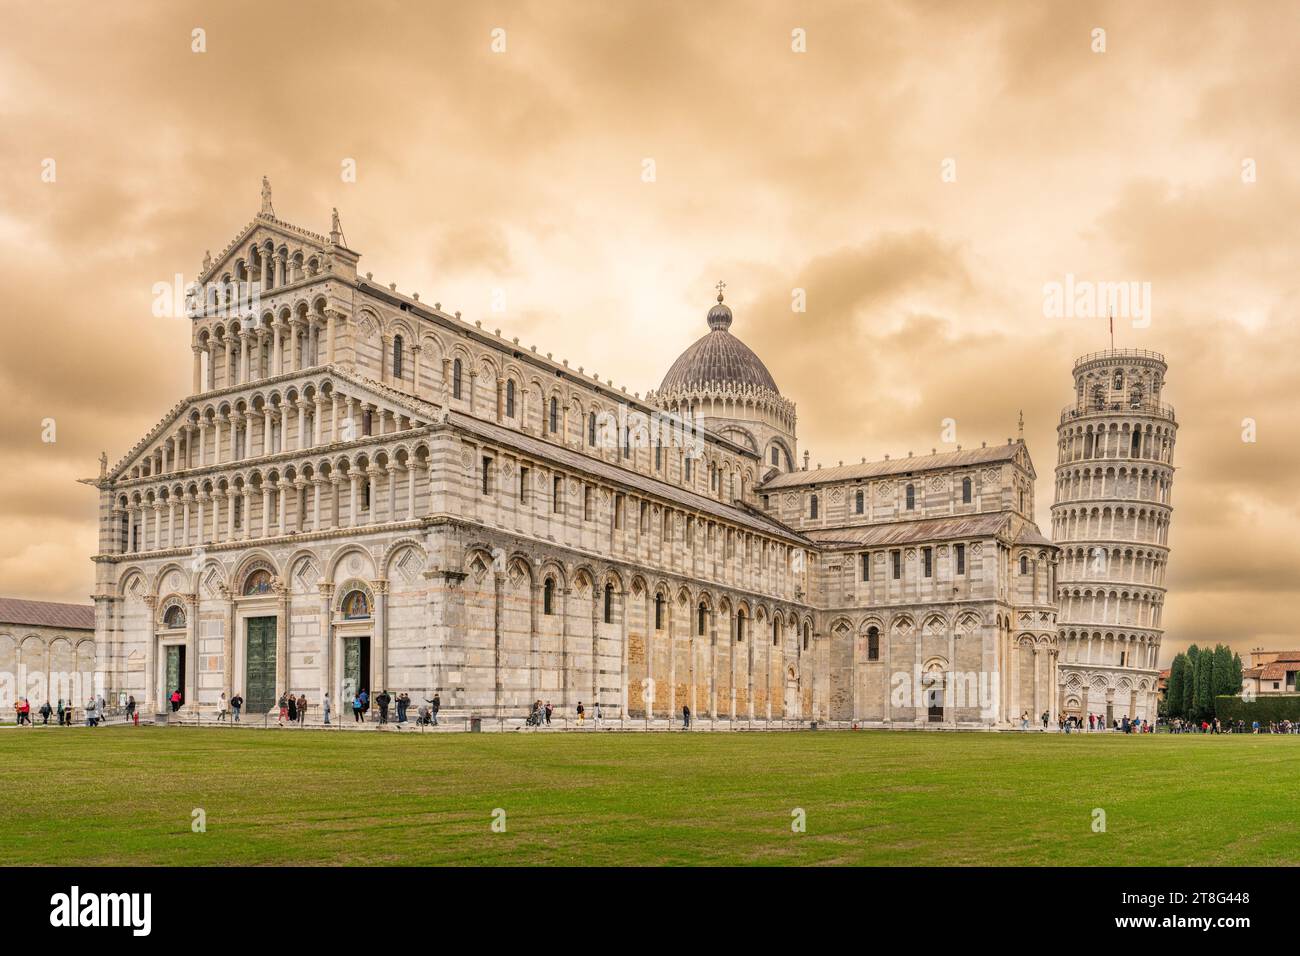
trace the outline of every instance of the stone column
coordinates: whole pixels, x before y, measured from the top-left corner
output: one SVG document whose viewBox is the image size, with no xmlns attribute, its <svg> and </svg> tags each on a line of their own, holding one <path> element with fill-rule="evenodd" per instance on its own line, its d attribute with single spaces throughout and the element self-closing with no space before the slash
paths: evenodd
<svg viewBox="0 0 1300 956">
<path fill-rule="evenodd" d="M 184 595 L 186 615 L 186 633 L 185 637 L 186 657 L 185 693 L 183 705 L 194 705 L 190 712 L 196 711 L 199 705 L 197 676 L 199 651 L 198 644 L 198 609 L 199 599 L 197 593 L 188 593 Z"/>
<path fill-rule="evenodd" d="M 274 580 L 273 588 L 277 596 L 276 609 L 276 688 L 275 695 L 278 701 L 279 696 L 287 692 L 288 686 L 289 635 L 290 611 L 290 592 L 284 582 L 278 578 Z"/>
<path fill-rule="evenodd" d="M 321 581 L 318 585 L 320 597 L 320 618 L 319 627 L 320 633 L 319 666 L 320 701 L 323 701 L 326 694 L 331 692 L 332 678 L 334 636 L 332 632 L 332 602 L 335 586 L 331 583 Z M 333 718 L 340 718 L 342 713 L 338 709 L 339 701 L 331 699 Z"/>
<path fill-rule="evenodd" d="M 279 320 L 275 319 L 272 326 L 273 338 L 271 367 L 272 365 L 272 375 L 277 376 L 281 373 L 283 369 L 281 327 Z"/>
<path fill-rule="evenodd" d="M 202 351 L 201 347 L 197 345 L 192 345 L 193 361 L 193 377 L 192 381 L 193 391 L 196 394 L 200 393 L 202 384 L 201 376 L 202 368 Z"/>
<path fill-rule="evenodd" d="M 144 703 L 156 714 L 160 712 L 161 700 L 158 684 L 158 670 L 159 666 L 156 633 L 156 611 L 159 599 L 154 595 L 145 595 L 142 600 L 146 608 L 147 618 L 145 636 L 145 686 Z"/>
</svg>

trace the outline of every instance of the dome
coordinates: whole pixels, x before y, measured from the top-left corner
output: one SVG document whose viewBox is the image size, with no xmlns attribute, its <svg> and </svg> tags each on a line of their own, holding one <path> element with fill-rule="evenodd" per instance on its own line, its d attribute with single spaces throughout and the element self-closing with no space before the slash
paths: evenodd
<svg viewBox="0 0 1300 956">
<path fill-rule="evenodd" d="M 729 331 L 733 316 L 731 309 L 723 303 L 723 296 L 720 292 L 716 303 L 706 315 L 710 331 L 685 350 L 671 366 L 660 387 L 661 392 L 680 389 L 687 390 L 719 385 L 751 386 L 768 389 L 779 394 L 777 386 L 769 371 L 755 353 Z"/>
</svg>

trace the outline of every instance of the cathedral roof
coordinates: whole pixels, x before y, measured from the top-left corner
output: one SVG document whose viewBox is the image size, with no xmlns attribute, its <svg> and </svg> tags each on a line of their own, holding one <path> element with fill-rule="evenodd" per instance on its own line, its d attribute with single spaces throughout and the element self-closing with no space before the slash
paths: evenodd
<svg viewBox="0 0 1300 956">
<path fill-rule="evenodd" d="M 721 291 L 716 303 L 706 315 L 710 331 L 685 350 L 671 366 L 660 387 L 659 392 L 686 391 L 723 385 L 744 386 L 768 389 L 779 395 L 779 390 L 768 369 L 753 351 L 728 331 L 733 319 L 732 310 L 724 303 Z"/>
<path fill-rule="evenodd" d="M 872 461 L 834 467 L 794 471 L 777 475 L 762 485 L 761 491 L 811 484 L 817 484 L 858 479 L 876 478 L 949 468 L 990 464 L 1014 460 L 1024 451 L 1023 441 L 1008 444 L 938 453 L 929 455 Z"/>
</svg>

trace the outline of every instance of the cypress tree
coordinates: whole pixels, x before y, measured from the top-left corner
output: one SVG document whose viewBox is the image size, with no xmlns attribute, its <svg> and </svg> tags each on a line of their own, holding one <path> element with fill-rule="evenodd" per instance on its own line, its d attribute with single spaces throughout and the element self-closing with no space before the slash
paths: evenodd
<svg viewBox="0 0 1300 956">
<path fill-rule="evenodd" d="M 1187 649 L 1186 656 L 1187 660 L 1184 671 L 1182 702 L 1182 714 L 1185 719 L 1195 719 L 1194 697 L 1198 660 L 1200 656 L 1198 647 L 1194 644 Z"/>
<path fill-rule="evenodd" d="M 1213 686 L 1214 652 L 1208 649 L 1198 655 L 1194 696 L 1194 719 L 1201 720 L 1208 719 L 1213 716 Z"/>
<path fill-rule="evenodd" d="M 1166 698 L 1167 714 L 1170 718 L 1184 716 L 1183 701 L 1185 674 L 1187 659 L 1185 653 L 1178 653 L 1171 664 L 1170 673 L 1166 690 Z"/>
</svg>

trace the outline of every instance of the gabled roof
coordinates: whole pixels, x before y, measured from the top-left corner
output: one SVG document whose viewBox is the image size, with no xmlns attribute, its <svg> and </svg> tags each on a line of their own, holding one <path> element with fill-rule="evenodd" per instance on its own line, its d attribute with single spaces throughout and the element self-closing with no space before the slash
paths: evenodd
<svg viewBox="0 0 1300 956">
<path fill-rule="evenodd" d="M 13 624 L 85 630 L 93 631 L 95 626 L 95 606 L 0 597 L 0 624 Z"/>
<path fill-rule="evenodd" d="M 315 233 L 265 214 L 259 214 L 240 231 L 212 261 L 208 268 L 201 273 L 198 282 L 205 283 L 212 281 L 235 256 L 252 234 L 260 229 L 277 236 L 297 242 L 307 243 L 323 254 L 331 245 L 329 238 Z"/>
<path fill-rule="evenodd" d="M 937 470 L 997 463 L 1015 460 L 1020 453 L 1024 452 L 1026 465 L 1033 472 L 1023 440 L 1005 445 L 999 445 L 920 456 L 864 462 L 857 464 L 782 473 L 760 486 L 760 491 L 852 480 L 861 480 Z"/>
</svg>

